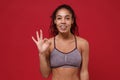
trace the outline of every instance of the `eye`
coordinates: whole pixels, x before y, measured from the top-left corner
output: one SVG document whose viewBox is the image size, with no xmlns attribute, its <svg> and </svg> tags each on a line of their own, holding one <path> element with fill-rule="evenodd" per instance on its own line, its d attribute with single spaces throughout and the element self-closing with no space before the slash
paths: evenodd
<svg viewBox="0 0 120 80">
<path fill-rule="evenodd" d="M 71 18 L 66 18 L 69 19 Z"/>
<path fill-rule="evenodd" d="M 60 20 L 62 18 L 57 18 L 57 20 Z"/>
<path fill-rule="evenodd" d="M 68 20 L 71 18 L 66 18 Z"/>
</svg>

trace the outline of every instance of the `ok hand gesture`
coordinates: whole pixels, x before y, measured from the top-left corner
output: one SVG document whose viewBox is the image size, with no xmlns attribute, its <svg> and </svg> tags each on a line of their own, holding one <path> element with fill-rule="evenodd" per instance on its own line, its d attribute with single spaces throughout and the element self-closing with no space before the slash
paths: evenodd
<svg viewBox="0 0 120 80">
<path fill-rule="evenodd" d="M 40 32 L 40 36 L 37 30 L 36 33 L 37 41 L 32 35 L 32 39 L 35 43 L 38 49 L 39 53 L 43 54 L 48 50 L 50 45 L 50 41 L 46 38 L 43 39 L 43 34 L 41 29 Z"/>
</svg>

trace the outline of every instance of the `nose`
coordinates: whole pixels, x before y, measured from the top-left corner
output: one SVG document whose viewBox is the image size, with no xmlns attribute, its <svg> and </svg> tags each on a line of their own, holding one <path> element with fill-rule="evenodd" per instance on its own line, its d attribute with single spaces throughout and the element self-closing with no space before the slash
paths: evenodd
<svg viewBox="0 0 120 80">
<path fill-rule="evenodd" d="M 65 23 L 66 22 L 65 19 L 62 19 L 61 23 Z"/>
</svg>

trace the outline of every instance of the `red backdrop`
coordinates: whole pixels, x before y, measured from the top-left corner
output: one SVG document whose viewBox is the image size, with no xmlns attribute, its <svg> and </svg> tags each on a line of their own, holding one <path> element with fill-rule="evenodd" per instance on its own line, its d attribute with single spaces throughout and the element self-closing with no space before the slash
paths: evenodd
<svg viewBox="0 0 120 80">
<path fill-rule="evenodd" d="M 0 3 L 0 80 L 44 80 L 41 75 L 39 71 L 39 65 L 38 52 L 36 47 L 31 38 L 32 35 L 35 36 L 35 31 L 41 29 L 39 28 L 43 29 L 44 35 L 44 37 L 48 37 L 49 35 L 48 31 L 50 22 L 50 16 L 54 9 L 59 5 L 65 3 L 71 5 L 75 11 L 77 16 L 77 20 L 79 28 L 80 36 L 85 38 L 89 41 L 90 45 L 90 53 L 89 66 L 90 80 L 120 80 L 119 71 L 120 73 L 120 61 L 119 63 L 120 57 L 120 46 L 120 36 L 119 38 L 120 30 L 120 23 L 119 25 L 120 19 L 120 8 L 118 0 L 50 0 L 1 0 Z"/>
</svg>

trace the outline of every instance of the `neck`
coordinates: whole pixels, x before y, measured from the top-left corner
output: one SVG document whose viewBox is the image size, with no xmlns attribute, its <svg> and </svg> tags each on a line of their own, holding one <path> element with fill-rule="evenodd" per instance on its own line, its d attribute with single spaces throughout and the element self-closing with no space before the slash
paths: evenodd
<svg viewBox="0 0 120 80">
<path fill-rule="evenodd" d="M 59 33 L 58 36 L 59 38 L 64 39 L 68 39 L 73 38 L 73 34 L 71 33 Z"/>
</svg>

